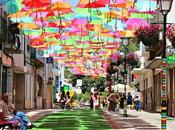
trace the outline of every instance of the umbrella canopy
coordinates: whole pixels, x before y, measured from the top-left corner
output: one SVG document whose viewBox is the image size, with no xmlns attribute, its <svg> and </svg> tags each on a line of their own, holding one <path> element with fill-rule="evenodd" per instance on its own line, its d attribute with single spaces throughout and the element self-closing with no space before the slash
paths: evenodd
<svg viewBox="0 0 175 130">
<path fill-rule="evenodd" d="M 147 20 L 153 18 L 155 10 L 157 9 L 157 5 L 156 0 L 87 0 L 1 0 L 2 3 L 6 10 L 9 14 L 8 16 L 13 23 L 19 23 L 18 27 L 23 35 L 25 33 L 25 37 L 29 39 L 29 45 L 40 50 L 43 50 L 48 53 L 44 56 L 49 56 L 54 57 L 55 61 L 64 62 L 65 65 L 74 68 L 73 72 L 78 74 L 93 75 L 96 77 L 106 74 L 105 69 L 106 71 L 107 61 L 108 57 L 118 49 L 119 44 L 118 42 L 120 37 L 134 37 L 135 30 L 142 26 L 142 27 L 149 26 Z M 87 71 L 86 64 L 91 62 L 91 67 Z M 55 51 L 48 51 L 51 47 L 55 47 Z M 56 47 L 60 45 L 61 49 L 57 49 Z"/>
</svg>

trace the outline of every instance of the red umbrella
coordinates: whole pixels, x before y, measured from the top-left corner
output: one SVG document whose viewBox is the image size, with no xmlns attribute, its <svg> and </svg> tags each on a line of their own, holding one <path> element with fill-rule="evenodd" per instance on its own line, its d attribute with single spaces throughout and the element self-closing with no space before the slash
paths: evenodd
<svg viewBox="0 0 175 130">
<path fill-rule="evenodd" d="M 30 40 L 29 44 L 32 46 L 40 46 L 44 44 L 45 43 L 44 40 L 43 40 L 40 38 L 37 38 Z"/>
<path fill-rule="evenodd" d="M 49 6 L 51 4 L 50 0 L 23 0 L 22 4 L 23 4 L 27 7 L 35 8 L 39 8 Z"/>
<path fill-rule="evenodd" d="M 87 29 L 91 31 L 94 31 L 94 24 L 91 24 L 87 23 L 86 26 Z"/>
<path fill-rule="evenodd" d="M 97 0 L 93 2 L 91 2 L 89 3 L 84 6 L 86 8 L 95 8 L 104 7 L 111 2 L 109 1 L 111 0 Z"/>
</svg>

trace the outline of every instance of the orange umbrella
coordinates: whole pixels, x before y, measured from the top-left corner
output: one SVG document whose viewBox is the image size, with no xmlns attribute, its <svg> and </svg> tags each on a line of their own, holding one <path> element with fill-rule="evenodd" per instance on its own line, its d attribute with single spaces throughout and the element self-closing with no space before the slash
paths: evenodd
<svg viewBox="0 0 175 130">
<path fill-rule="evenodd" d="M 55 2 L 57 3 L 53 3 L 51 6 L 52 11 L 54 11 L 59 10 L 57 11 L 64 9 L 71 9 L 71 5 L 67 4 L 69 3 L 61 2 Z"/>
<path fill-rule="evenodd" d="M 19 23 L 18 28 L 21 29 L 39 29 L 41 27 L 37 24 L 33 23 Z"/>
<path fill-rule="evenodd" d="M 27 12 L 22 11 L 20 12 L 20 11 L 13 14 L 9 14 L 8 17 L 9 18 L 19 18 L 26 17 L 27 13 Z"/>
<path fill-rule="evenodd" d="M 134 3 L 130 0 L 126 0 L 124 3 L 123 0 L 119 0 L 119 1 L 115 3 L 111 3 L 110 6 L 117 8 L 119 7 L 122 8 L 128 8 L 132 6 L 133 4 Z"/>
</svg>

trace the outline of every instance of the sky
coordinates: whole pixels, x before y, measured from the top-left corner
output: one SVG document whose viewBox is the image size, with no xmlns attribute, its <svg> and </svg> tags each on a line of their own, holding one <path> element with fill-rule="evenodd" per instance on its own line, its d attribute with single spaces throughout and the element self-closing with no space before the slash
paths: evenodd
<svg viewBox="0 0 175 130">
<path fill-rule="evenodd" d="M 175 0 L 173 2 L 173 4 L 171 10 L 168 15 L 167 20 L 168 23 L 175 23 L 175 16 L 174 18 L 175 10 Z"/>
</svg>

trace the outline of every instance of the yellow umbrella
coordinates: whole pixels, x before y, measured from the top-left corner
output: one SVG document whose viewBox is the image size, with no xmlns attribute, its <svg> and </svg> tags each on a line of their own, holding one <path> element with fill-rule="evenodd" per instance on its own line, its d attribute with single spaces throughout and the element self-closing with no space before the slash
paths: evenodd
<svg viewBox="0 0 175 130">
<path fill-rule="evenodd" d="M 120 31 L 119 34 L 123 37 L 134 37 L 134 32 L 130 30 L 123 30 L 125 31 Z"/>
</svg>

